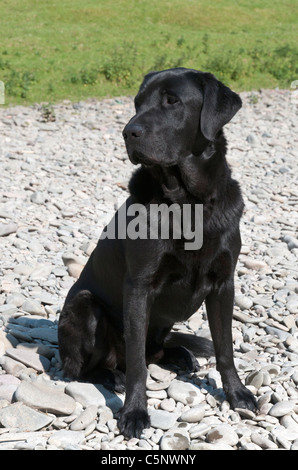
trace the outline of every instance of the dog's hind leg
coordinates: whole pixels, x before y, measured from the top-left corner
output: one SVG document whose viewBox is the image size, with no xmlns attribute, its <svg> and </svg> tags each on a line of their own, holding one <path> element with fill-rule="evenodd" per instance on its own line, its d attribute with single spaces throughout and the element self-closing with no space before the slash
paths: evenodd
<svg viewBox="0 0 298 470">
<path fill-rule="evenodd" d="M 58 340 L 60 355 L 64 372 L 67 377 L 74 379 L 80 378 L 83 372 L 93 355 L 95 343 L 95 333 L 100 313 L 94 301 L 92 293 L 87 290 L 82 290 L 75 295 L 71 300 L 66 301 L 59 319 L 58 332 Z"/>
<path fill-rule="evenodd" d="M 105 313 L 97 300 L 89 290 L 82 290 L 75 295 L 71 300 L 67 300 L 62 311 L 59 321 L 58 332 L 58 338 L 60 355 L 64 372 L 66 376 L 72 379 L 79 379 L 101 384 L 113 391 L 123 392 L 125 389 L 125 377 L 124 373 L 116 369 L 117 365 L 117 351 L 114 345 L 119 343 L 116 337 L 116 333 L 108 323 Z M 122 349 L 120 344 L 118 350 Z"/>
</svg>

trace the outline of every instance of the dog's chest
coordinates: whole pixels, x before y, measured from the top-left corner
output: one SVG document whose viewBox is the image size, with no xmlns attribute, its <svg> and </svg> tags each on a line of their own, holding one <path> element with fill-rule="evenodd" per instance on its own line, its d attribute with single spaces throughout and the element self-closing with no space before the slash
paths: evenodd
<svg viewBox="0 0 298 470">
<path fill-rule="evenodd" d="M 155 275 L 153 285 L 156 291 L 156 299 L 153 306 L 153 310 L 160 316 L 168 316 L 175 321 L 182 321 L 186 319 L 199 308 L 211 288 L 211 284 L 208 280 L 208 278 L 202 269 L 200 263 L 183 263 L 178 258 L 169 255 L 164 257 Z"/>
<path fill-rule="evenodd" d="M 159 312 L 163 311 L 166 316 L 169 313 L 175 317 L 175 321 L 180 321 L 184 320 L 194 313 L 201 305 L 210 291 L 215 287 L 217 287 L 231 275 L 232 267 L 232 262 L 230 252 L 220 250 L 217 244 L 212 242 L 204 244 L 202 249 L 195 252 L 184 253 L 181 257 L 179 253 L 165 254 L 160 262 L 153 279 L 152 287 L 156 289 L 157 297 L 155 304 L 158 306 Z"/>
</svg>

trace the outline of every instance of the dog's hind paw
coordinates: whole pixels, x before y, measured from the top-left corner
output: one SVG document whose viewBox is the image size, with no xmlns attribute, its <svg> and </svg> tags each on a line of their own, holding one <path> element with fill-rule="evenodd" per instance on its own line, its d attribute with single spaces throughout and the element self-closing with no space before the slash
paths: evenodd
<svg viewBox="0 0 298 470">
<path fill-rule="evenodd" d="M 176 347 L 164 348 L 164 354 L 163 358 L 158 363 L 166 364 L 170 364 L 174 366 L 179 369 L 195 372 L 200 369 L 199 364 L 196 358 L 193 353 L 189 350 L 182 346 L 178 346 Z"/>
</svg>

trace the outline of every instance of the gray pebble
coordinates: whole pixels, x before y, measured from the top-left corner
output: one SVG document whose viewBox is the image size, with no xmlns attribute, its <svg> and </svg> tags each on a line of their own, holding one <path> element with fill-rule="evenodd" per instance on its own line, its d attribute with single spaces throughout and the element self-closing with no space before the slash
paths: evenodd
<svg viewBox="0 0 298 470">
<path fill-rule="evenodd" d="M 150 372 L 151 377 L 160 382 L 169 382 L 175 378 L 177 374 L 174 372 L 168 370 L 161 367 L 156 364 L 149 364 L 148 368 L 149 374 Z"/>
<path fill-rule="evenodd" d="M 235 304 L 242 310 L 247 310 L 251 308 L 253 304 L 253 300 L 244 295 L 236 295 L 235 298 Z"/>
<path fill-rule="evenodd" d="M 16 223 L 10 222 L 8 223 L 0 223 L 0 237 L 6 236 L 16 232 L 18 228 L 18 226 Z"/>
<path fill-rule="evenodd" d="M 247 385 L 251 385 L 258 389 L 263 385 L 264 377 L 264 376 L 263 372 L 259 371 L 255 371 L 257 372 L 251 372 L 246 378 L 246 383 Z"/>
<path fill-rule="evenodd" d="M 27 406 L 22 403 L 15 403 L 7 407 L 0 409 L 0 423 L 5 427 L 12 428 L 16 428 L 20 431 L 37 431 L 49 425 L 53 421 L 54 417 L 47 414 L 41 413 Z"/>
<path fill-rule="evenodd" d="M 163 450 L 176 450 L 180 451 L 185 450 L 189 448 L 190 442 L 189 438 L 184 434 L 179 433 L 179 431 L 178 431 L 172 430 L 174 431 L 167 431 L 163 436 L 160 442 L 160 449 Z"/>
<path fill-rule="evenodd" d="M 14 375 L 12 376 L 18 377 L 21 371 L 27 368 L 24 364 L 23 364 L 7 356 L 3 356 L 1 357 L 0 358 L 0 364 L 5 371 L 9 374 Z"/>
<path fill-rule="evenodd" d="M 39 372 L 44 372 L 49 370 L 50 366 L 50 361 L 45 357 L 32 351 L 28 350 L 14 348 L 10 348 L 6 350 L 6 354 L 16 360 L 24 364 L 29 367 L 33 368 Z"/>
<path fill-rule="evenodd" d="M 220 444 L 224 444 L 232 446 L 235 446 L 238 442 L 238 436 L 237 434 L 231 426 L 226 424 L 222 424 L 215 427 L 208 432 L 207 437 L 207 442 L 212 443 Z"/>
<path fill-rule="evenodd" d="M 56 390 L 52 387 L 48 387 L 38 383 L 31 383 L 24 380 L 18 387 L 15 392 L 15 400 L 22 402 L 29 406 L 36 408 L 42 411 L 50 412 L 56 414 L 68 415 L 72 414 L 75 408 L 76 404 L 73 398 L 58 390 Z"/>
<path fill-rule="evenodd" d="M 73 446 L 79 444 L 83 441 L 85 437 L 83 432 L 82 431 L 60 430 L 51 435 L 48 440 L 49 445 L 64 449 L 68 446 Z"/>
<path fill-rule="evenodd" d="M 32 315 L 39 315 L 46 316 L 46 313 L 42 305 L 37 301 L 33 299 L 27 299 L 22 305 L 22 310 Z"/>
<path fill-rule="evenodd" d="M 181 421 L 185 421 L 189 423 L 194 423 L 198 422 L 202 420 L 205 414 L 205 408 L 203 404 L 202 405 L 198 405 L 193 407 L 188 410 L 185 411 L 181 414 L 180 419 Z"/>
<path fill-rule="evenodd" d="M 173 380 L 170 385 L 168 389 L 168 396 L 172 398 L 177 401 L 181 402 L 186 405 L 195 406 L 199 404 L 203 401 L 204 397 L 199 388 L 192 384 L 187 382 L 181 382 L 177 380 Z"/>
<path fill-rule="evenodd" d="M 175 413 L 171 413 L 164 410 L 148 409 L 151 423 L 151 427 L 158 428 L 163 430 L 167 430 L 171 428 L 175 423 L 177 419 L 177 415 Z"/>
<path fill-rule="evenodd" d="M 34 338 L 47 341 L 50 343 L 57 344 L 58 340 L 57 329 L 51 328 L 47 328 L 37 327 L 31 329 L 30 332 L 31 337 Z"/>
<path fill-rule="evenodd" d="M 295 403 L 290 401 L 280 401 L 273 405 L 269 412 L 270 416 L 279 417 L 281 417 L 292 412 L 295 406 Z"/>
<path fill-rule="evenodd" d="M 263 449 L 277 449 L 278 447 L 275 443 L 262 433 L 253 433 L 252 432 L 251 437 L 252 442 L 256 444 Z"/>
<path fill-rule="evenodd" d="M 70 428 L 71 430 L 75 431 L 79 431 L 85 429 L 96 419 L 98 406 L 94 405 L 90 405 L 71 423 Z"/>
<path fill-rule="evenodd" d="M 33 193 L 30 198 L 30 201 L 36 204 L 44 204 L 46 200 L 46 194 L 44 192 L 40 191 L 37 191 Z"/>
</svg>

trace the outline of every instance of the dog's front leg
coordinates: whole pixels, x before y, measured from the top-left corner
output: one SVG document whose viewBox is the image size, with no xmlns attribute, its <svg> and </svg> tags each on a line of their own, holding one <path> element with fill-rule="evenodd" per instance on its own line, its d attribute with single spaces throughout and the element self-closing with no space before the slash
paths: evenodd
<svg viewBox="0 0 298 470">
<path fill-rule="evenodd" d="M 143 429 L 150 426 L 150 421 L 147 411 L 146 388 L 146 382 L 147 372 L 145 355 L 149 305 L 147 289 L 126 280 L 124 287 L 124 332 L 126 351 L 126 397 L 124 406 L 122 410 L 118 426 L 121 433 L 127 437 L 140 437 Z"/>
<path fill-rule="evenodd" d="M 228 400 L 233 408 L 246 408 L 250 410 L 255 410 L 256 406 L 256 401 L 252 393 L 241 383 L 234 364 L 233 356 L 232 333 L 232 318 L 234 298 L 234 285 L 233 280 L 229 280 L 220 290 L 213 290 L 206 298 L 206 308 L 215 351 L 217 368 L 221 375 L 224 390 Z"/>
</svg>

